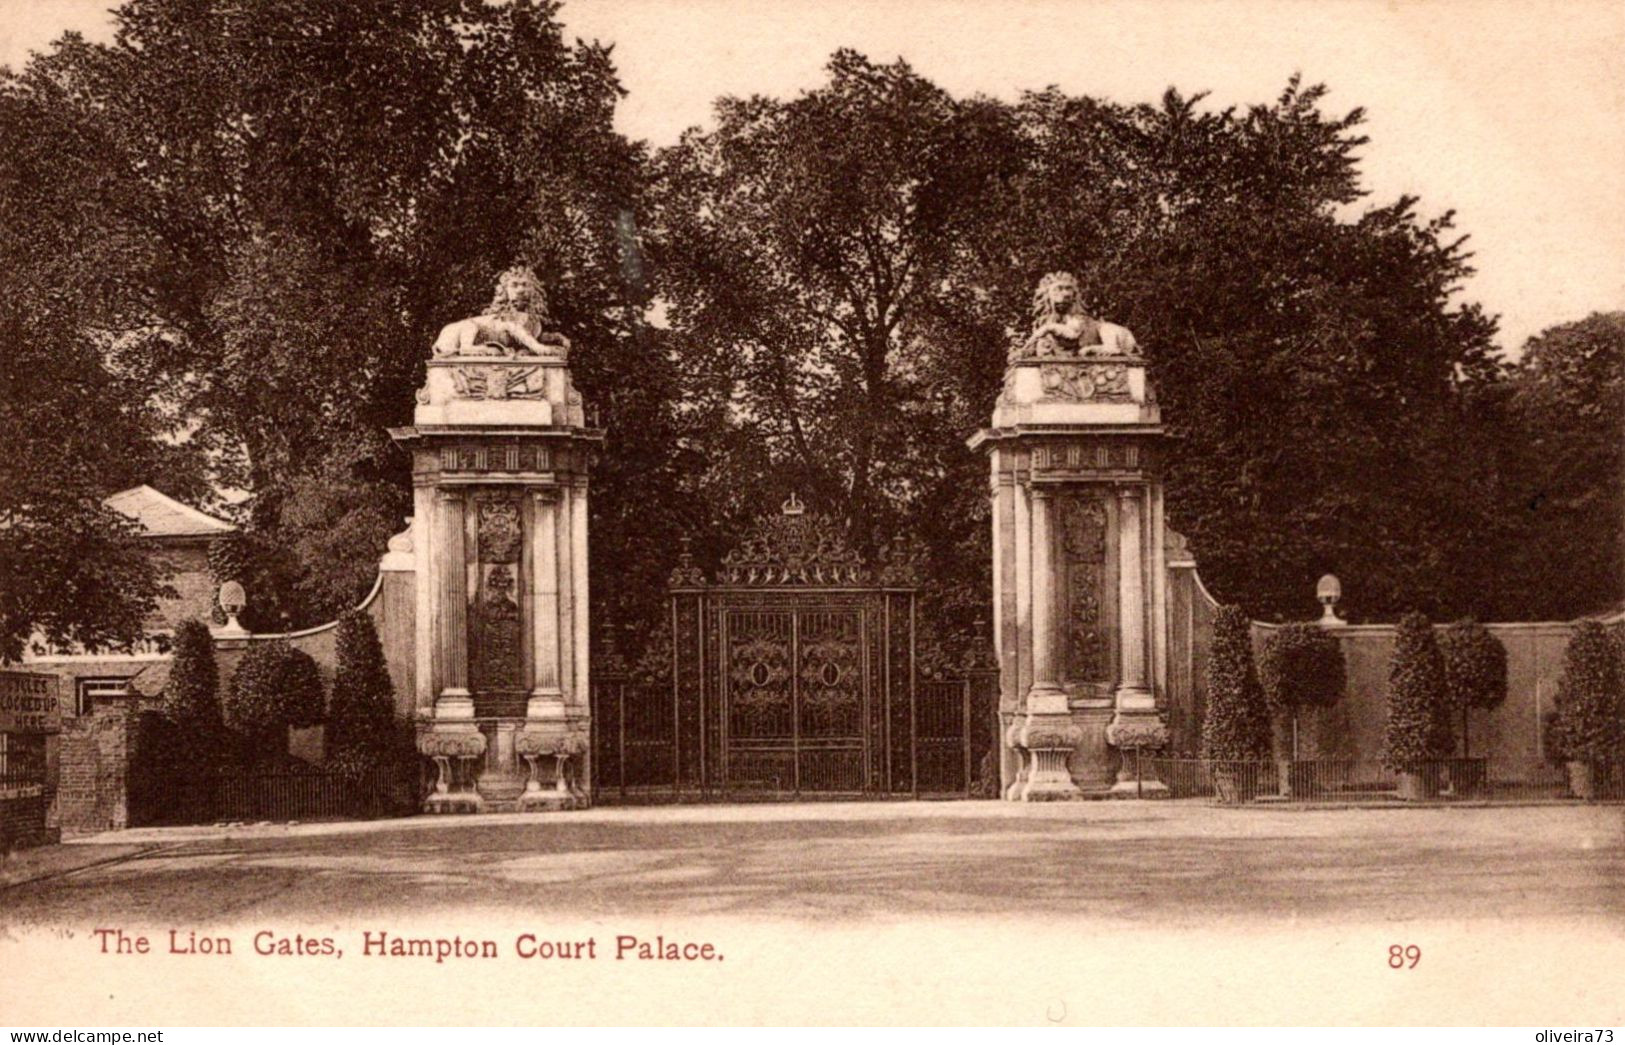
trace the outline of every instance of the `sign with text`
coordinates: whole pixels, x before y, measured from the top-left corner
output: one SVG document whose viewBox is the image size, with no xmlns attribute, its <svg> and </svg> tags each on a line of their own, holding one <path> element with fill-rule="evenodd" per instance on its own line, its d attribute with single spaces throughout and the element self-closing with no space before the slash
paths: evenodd
<svg viewBox="0 0 1625 1045">
<path fill-rule="evenodd" d="M 0 732 L 16 734 L 56 733 L 61 731 L 61 718 L 55 675 L 15 671 L 0 671 Z"/>
</svg>

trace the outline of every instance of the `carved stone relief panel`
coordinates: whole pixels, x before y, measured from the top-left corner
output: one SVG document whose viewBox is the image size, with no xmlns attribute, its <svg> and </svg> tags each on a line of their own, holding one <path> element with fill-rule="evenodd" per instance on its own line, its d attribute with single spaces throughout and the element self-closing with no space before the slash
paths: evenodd
<svg viewBox="0 0 1625 1045">
<path fill-rule="evenodd" d="M 1082 682 L 1107 682 L 1110 678 L 1108 603 L 1105 582 L 1107 546 L 1107 513 L 1103 501 L 1096 495 L 1082 494 L 1063 497 L 1060 502 L 1060 528 L 1065 570 L 1065 598 L 1063 675 L 1070 680 Z"/>
<path fill-rule="evenodd" d="M 470 616 L 475 638 L 471 685 L 476 691 L 513 690 L 523 686 L 523 657 L 521 639 L 519 572 L 521 538 L 520 507 L 518 500 L 490 498 L 477 501 L 477 555 L 479 584 Z"/>
</svg>

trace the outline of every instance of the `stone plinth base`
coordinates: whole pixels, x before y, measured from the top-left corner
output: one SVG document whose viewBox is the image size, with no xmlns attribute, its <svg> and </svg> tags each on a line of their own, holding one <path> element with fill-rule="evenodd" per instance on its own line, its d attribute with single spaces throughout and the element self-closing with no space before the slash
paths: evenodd
<svg viewBox="0 0 1625 1045">
<path fill-rule="evenodd" d="M 584 757 L 588 747 L 585 724 L 560 718 L 550 721 L 529 721 L 518 737 L 515 749 L 528 766 L 529 781 L 516 806 L 522 811 L 561 811 L 588 808 L 590 804 L 590 796 L 570 780 L 572 766 L 580 773 L 585 767 Z M 549 762 L 553 763 L 554 779 L 550 786 L 542 784 L 540 767 Z"/>
<path fill-rule="evenodd" d="M 1110 789 L 1113 797 L 1154 799 L 1169 797 L 1169 790 L 1157 777 L 1152 760 L 1157 752 L 1167 746 L 1169 737 L 1166 725 L 1154 708 L 1125 708 L 1120 707 L 1106 731 L 1106 740 L 1120 752 L 1117 780 Z"/>
<path fill-rule="evenodd" d="M 1170 797 L 1171 793 L 1166 785 L 1156 778 L 1148 777 L 1137 781 L 1132 779 L 1125 781 L 1119 781 L 1111 787 L 1109 794 L 1111 798 L 1132 799 L 1158 799 Z"/>
<path fill-rule="evenodd" d="M 587 808 L 588 804 L 583 798 L 569 791 L 561 792 L 554 790 L 543 790 L 536 792 L 526 792 L 519 797 L 518 808 L 520 812 L 547 812 L 568 811 Z"/>
<path fill-rule="evenodd" d="M 424 803 L 424 812 L 434 814 L 458 813 L 462 814 L 483 812 L 485 807 L 484 800 L 476 791 L 453 791 L 442 793 L 431 793 Z"/>
<path fill-rule="evenodd" d="M 1063 714 L 1029 714 L 1018 720 L 1011 730 L 1009 740 L 1024 756 L 1020 775 L 1007 796 L 1011 800 L 1028 802 L 1067 801 L 1082 797 L 1068 767 L 1068 758 L 1083 740 L 1083 732 L 1071 722 L 1070 716 Z"/>
<path fill-rule="evenodd" d="M 483 759 L 487 746 L 486 738 L 471 722 L 435 723 L 417 737 L 418 751 L 436 765 L 436 779 L 433 789 L 424 802 L 424 812 L 435 813 L 451 812 L 470 813 L 482 811 L 484 800 L 471 782 L 474 776 L 473 763 Z M 454 767 L 462 767 L 462 773 L 457 772 Z"/>
</svg>

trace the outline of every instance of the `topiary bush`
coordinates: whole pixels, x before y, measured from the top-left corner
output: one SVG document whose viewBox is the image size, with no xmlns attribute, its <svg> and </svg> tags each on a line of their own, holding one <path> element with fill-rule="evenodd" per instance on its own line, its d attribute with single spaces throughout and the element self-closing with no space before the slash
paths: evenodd
<svg viewBox="0 0 1625 1045">
<path fill-rule="evenodd" d="M 226 693 L 224 708 L 228 724 L 246 735 L 251 745 L 251 755 L 258 759 L 272 759 L 285 753 L 287 729 L 319 725 L 323 717 L 325 702 L 322 684 L 314 659 L 281 640 L 251 644 L 234 673 Z"/>
<path fill-rule="evenodd" d="M 1207 667 L 1207 704 L 1202 733 L 1202 755 L 1205 759 L 1221 761 L 1257 760 L 1267 758 L 1270 752 L 1270 727 L 1266 705 L 1254 661 L 1249 620 L 1238 605 L 1220 607 L 1215 617 L 1213 637 Z"/>
<path fill-rule="evenodd" d="M 1620 755 L 1625 744 L 1625 691 L 1625 673 L 1621 664 L 1621 647 L 1598 621 L 1581 621 L 1566 647 L 1562 672 L 1558 683 L 1552 740 L 1565 761 L 1593 763 Z"/>
<path fill-rule="evenodd" d="M 377 766 L 393 754 L 395 739 L 395 695 L 374 623 L 364 610 L 351 610 L 341 618 L 337 628 L 335 677 L 327 716 L 326 747 L 330 757 L 364 769 Z"/>
<path fill-rule="evenodd" d="M 1272 713 L 1290 716 L 1292 724 L 1292 758 L 1298 758 L 1298 714 L 1303 707 L 1330 707 L 1342 697 L 1346 684 L 1346 669 L 1341 645 L 1318 625 L 1299 622 L 1285 625 L 1269 636 L 1264 643 L 1259 661 L 1260 682 L 1267 703 Z"/>
<path fill-rule="evenodd" d="M 1460 712 L 1462 751 L 1464 757 L 1470 757 L 1468 710 L 1473 708 L 1492 709 L 1505 702 L 1508 690 L 1507 649 L 1488 629 L 1474 619 L 1468 618 L 1452 624 L 1438 640 L 1444 664 L 1447 701 Z"/>
<path fill-rule="evenodd" d="M 216 741 L 223 722 L 213 641 L 207 626 L 198 620 L 190 619 L 180 623 L 175 630 L 173 657 L 163 695 L 165 717 L 183 731 L 194 731 Z"/>
<path fill-rule="evenodd" d="M 1431 623 L 1425 614 L 1413 611 L 1399 620 L 1389 674 L 1388 714 L 1383 761 L 1393 772 L 1419 773 L 1418 763 L 1448 756 L 1453 745 L 1449 724 L 1444 662 Z"/>
<path fill-rule="evenodd" d="M 216 811 L 215 776 L 228 757 L 213 639 L 206 624 L 193 619 L 181 622 L 175 629 L 173 655 L 163 694 L 163 723 L 155 723 L 145 731 L 151 742 L 143 770 L 134 774 L 142 779 L 131 784 L 144 795 L 151 816 L 170 822 L 185 823 L 211 819 Z"/>
</svg>

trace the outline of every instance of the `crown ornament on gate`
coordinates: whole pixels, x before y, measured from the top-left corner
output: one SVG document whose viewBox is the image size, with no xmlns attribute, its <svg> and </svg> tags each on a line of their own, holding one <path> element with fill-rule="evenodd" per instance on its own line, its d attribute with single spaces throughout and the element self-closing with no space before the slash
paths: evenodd
<svg viewBox="0 0 1625 1045">
<path fill-rule="evenodd" d="M 812 585 L 867 584 L 871 573 L 859 555 L 847 545 L 838 523 L 820 514 L 808 513 L 803 502 L 793 493 L 782 503 L 779 514 L 762 517 L 735 550 L 725 556 L 718 574 L 718 583 L 734 585 Z"/>
<path fill-rule="evenodd" d="M 668 584 L 672 587 L 702 587 L 706 584 L 703 572 L 695 562 L 692 547 L 692 539 L 687 533 L 679 536 L 680 548 L 678 563 L 669 575 Z"/>
</svg>

